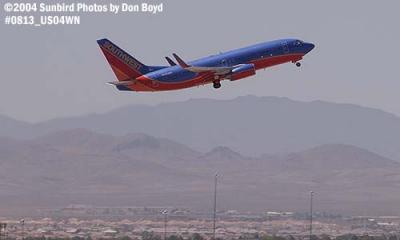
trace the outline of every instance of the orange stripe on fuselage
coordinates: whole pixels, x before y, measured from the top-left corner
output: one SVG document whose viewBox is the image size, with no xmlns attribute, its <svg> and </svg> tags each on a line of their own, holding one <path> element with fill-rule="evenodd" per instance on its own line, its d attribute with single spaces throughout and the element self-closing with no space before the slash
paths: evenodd
<svg viewBox="0 0 400 240">
<path fill-rule="evenodd" d="M 184 81 L 176 82 L 165 82 L 151 79 L 144 75 L 141 76 L 137 78 L 137 82 L 130 85 L 128 87 L 136 91 L 166 91 L 171 90 L 182 89 L 205 84 L 212 82 L 213 78 L 213 73 L 204 73 L 200 74 L 196 77 L 195 78 Z"/>
</svg>

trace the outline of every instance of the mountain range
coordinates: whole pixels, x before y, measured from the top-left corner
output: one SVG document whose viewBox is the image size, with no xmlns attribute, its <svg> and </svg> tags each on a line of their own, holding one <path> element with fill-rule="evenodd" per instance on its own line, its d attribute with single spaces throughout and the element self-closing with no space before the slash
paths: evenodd
<svg viewBox="0 0 400 240">
<path fill-rule="evenodd" d="M 121 136 L 131 133 L 142 133 L 152 136 L 167 138 L 203 152 L 209 151 L 218 146 L 226 146 L 245 155 L 256 157 L 265 154 L 276 154 L 300 151 L 325 144 L 345 144 L 357 146 L 395 160 L 400 161 L 400 117 L 380 110 L 348 104 L 339 104 L 320 101 L 304 102 L 296 101 L 285 98 L 244 96 L 229 100 L 194 99 L 183 102 L 159 104 L 155 106 L 135 105 L 124 107 L 105 113 L 66 118 L 56 119 L 33 124 L 17 121 L 5 116 L 0 117 L 0 135 L 20 139 L 30 139 L 63 130 L 82 128 L 101 133 L 117 136 Z"/>
<path fill-rule="evenodd" d="M 243 155 L 225 146 L 218 146 L 206 152 L 195 150 L 183 144 L 164 138 L 159 138 L 140 133 L 133 133 L 121 136 L 114 136 L 81 129 L 73 129 L 48 134 L 32 139 L 17 140 L 4 137 L 0 139 L 0 206 L 0 212 L 45 207 L 61 207 L 71 204 L 83 204 L 105 206 L 168 206 L 189 207 L 207 212 L 212 210 L 213 182 L 214 173 L 218 173 L 218 208 L 222 210 L 265 211 L 269 210 L 298 211 L 308 211 L 309 190 L 315 191 L 315 207 L 316 211 L 362 214 L 389 214 L 400 213 L 397 207 L 400 200 L 400 163 L 359 147 L 345 144 L 325 144 L 305 150 L 285 154 L 273 155 L 267 154 L 257 157 Z"/>
</svg>

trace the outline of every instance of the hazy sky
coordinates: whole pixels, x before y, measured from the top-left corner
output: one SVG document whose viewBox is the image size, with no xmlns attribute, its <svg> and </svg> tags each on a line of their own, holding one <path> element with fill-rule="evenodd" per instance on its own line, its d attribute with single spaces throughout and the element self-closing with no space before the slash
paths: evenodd
<svg viewBox="0 0 400 240">
<path fill-rule="evenodd" d="M 280 0 L 272 1 L 260 0 L 248 1 L 214 0 L 164 1 L 164 13 L 156 15 L 126 13 L 117 15 L 109 14 L 82 14 L 80 26 L 29 27 L 0 25 L 1 39 L 1 62 L 0 113 L 22 120 L 34 122 L 52 118 L 106 111 L 121 106 L 133 104 L 153 104 L 169 101 L 177 101 L 192 98 L 210 98 L 227 99 L 242 95 L 283 96 L 298 100 L 322 100 L 346 103 L 353 103 L 382 109 L 400 115 L 400 60 L 399 1 L 337 0 L 333 1 L 309 0 L 298 1 Z M 97 45 L 95 40 L 104 37 L 108 38 L 146 64 L 155 65 L 166 64 L 163 56 L 176 52 L 188 60 L 260 42 L 281 38 L 294 37 L 315 43 L 316 47 L 303 61 L 303 65 L 300 69 L 291 64 L 279 66 L 258 72 L 256 76 L 236 82 L 223 81 L 221 90 L 214 90 L 211 85 L 184 90 L 159 93 L 120 92 L 105 83 L 116 80 Z"/>
</svg>

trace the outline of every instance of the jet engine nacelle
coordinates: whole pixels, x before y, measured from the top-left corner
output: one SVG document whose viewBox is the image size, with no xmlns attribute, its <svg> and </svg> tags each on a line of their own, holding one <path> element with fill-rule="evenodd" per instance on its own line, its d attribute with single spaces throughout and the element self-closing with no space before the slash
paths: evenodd
<svg viewBox="0 0 400 240">
<path fill-rule="evenodd" d="M 242 64 L 240 65 L 239 65 L 233 69 L 232 69 L 231 73 L 227 78 L 231 80 L 232 81 L 237 80 L 251 76 L 256 74 L 255 65 L 253 64 Z"/>
</svg>

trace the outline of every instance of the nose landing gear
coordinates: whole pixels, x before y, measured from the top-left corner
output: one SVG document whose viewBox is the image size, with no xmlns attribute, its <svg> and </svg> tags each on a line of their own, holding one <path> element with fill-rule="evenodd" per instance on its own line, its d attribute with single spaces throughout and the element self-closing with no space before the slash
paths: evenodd
<svg viewBox="0 0 400 240">
<path fill-rule="evenodd" d="M 216 90 L 217 89 L 221 87 L 221 85 L 220 81 L 213 81 L 213 86 Z"/>
<path fill-rule="evenodd" d="M 301 63 L 300 62 L 296 62 L 295 64 L 297 67 L 301 67 Z"/>
</svg>

